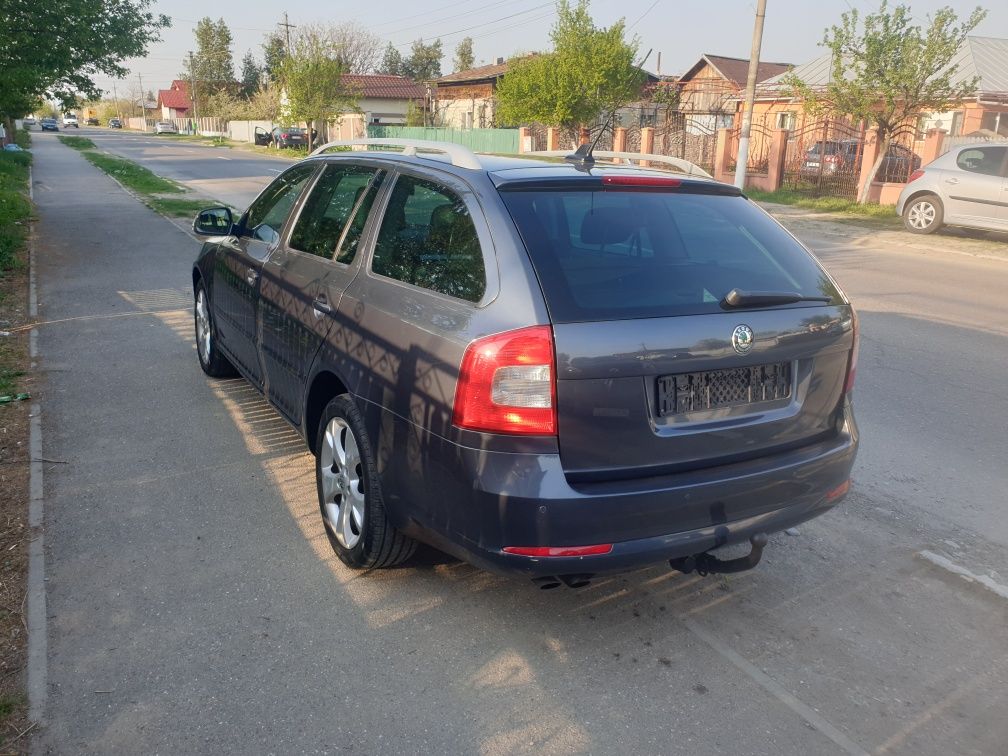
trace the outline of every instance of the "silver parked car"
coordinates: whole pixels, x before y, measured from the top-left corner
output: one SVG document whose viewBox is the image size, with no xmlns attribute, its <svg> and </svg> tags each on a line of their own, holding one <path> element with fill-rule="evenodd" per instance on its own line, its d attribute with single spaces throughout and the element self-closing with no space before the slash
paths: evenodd
<svg viewBox="0 0 1008 756">
<path fill-rule="evenodd" d="M 981 229 L 1008 231 L 1008 143 L 981 143 L 955 147 L 923 168 L 913 172 L 899 198 L 896 210 L 902 217 L 906 228 L 913 233 L 933 233 L 944 225 L 962 226 Z"/>
</svg>

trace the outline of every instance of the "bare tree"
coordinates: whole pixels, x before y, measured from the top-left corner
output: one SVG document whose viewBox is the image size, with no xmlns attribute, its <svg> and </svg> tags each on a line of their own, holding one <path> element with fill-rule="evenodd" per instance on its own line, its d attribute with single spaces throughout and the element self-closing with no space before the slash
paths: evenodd
<svg viewBox="0 0 1008 756">
<path fill-rule="evenodd" d="M 342 63 L 346 73 L 372 73 L 378 66 L 382 56 L 382 40 L 355 22 L 346 22 L 338 25 L 321 24 L 303 25 L 300 32 L 305 35 L 325 40 L 329 49 L 333 50 Z"/>
</svg>

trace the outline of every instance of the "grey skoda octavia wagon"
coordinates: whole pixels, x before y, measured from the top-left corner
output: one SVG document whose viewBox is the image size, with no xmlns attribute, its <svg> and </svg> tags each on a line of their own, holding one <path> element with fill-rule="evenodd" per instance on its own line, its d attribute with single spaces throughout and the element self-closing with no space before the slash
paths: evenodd
<svg viewBox="0 0 1008 756">
<path fill-rule="evenodd" d="M 277 177 L 238 219 L 225 208 L 203 210 L 192 228 L 207 238 L 193 268 L 197 353 L 208 376 L 243 375 L 300 432 L 314 456 L 322 523 L 341 561 L 364 570 L 407 560 L 419 540 L 484 568 L 527 575 L 544 587 L 585 584 L 591 576 L 665 561 L 685 572 L 736 571 L 757 563 L 768 535 L 826 512 L 846 494 L 859 439 L 850 401 L 857 361 L 857 318 L 845 296 L 805 247 L 738 190 L 700 175 L 595 160 L 589 149 L 566 160 L 477 156 L 459 145 L 396 142 L 400 150 L 318 151 Z M 720 561 L 710 550 L 748 540 L 753 548 L 747 557 Z"/>
</svg>

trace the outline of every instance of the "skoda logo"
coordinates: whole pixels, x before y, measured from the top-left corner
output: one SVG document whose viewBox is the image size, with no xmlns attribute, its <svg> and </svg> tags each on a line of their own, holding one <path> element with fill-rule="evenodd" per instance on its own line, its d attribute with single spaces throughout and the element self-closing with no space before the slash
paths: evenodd
<svg viewBox="0 0 1008 756">
<path fill-rule="evenodd" d="M 736 352 L 740 354 L 746 354 L 751 350 L 754 342 L 754 335 L 752 329 L 746 325 L 742 324 L 735 327 L 732 336 L 732 344 Z"/>
</svg>

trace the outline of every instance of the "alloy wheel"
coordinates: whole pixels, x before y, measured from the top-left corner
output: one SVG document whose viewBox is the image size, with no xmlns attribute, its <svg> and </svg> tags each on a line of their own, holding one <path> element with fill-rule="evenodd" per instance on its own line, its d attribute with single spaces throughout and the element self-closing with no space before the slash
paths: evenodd
<svg viewBox="0 0 1008 756">
<path fill-rule="evenodd" d="M 201 359 L 204 364 L 209 364 L 211 347 L 211 329 L 205 292 L 201 287 L 197 295 L 195 309 L 196 335 L 197 345 Z"/>
<path fill-rule="evenodd" d="M 346 420 L 340 417 L 333 417 L 326 427 L 318 459 L 325 516 L 331 530 L 341 545 L 347 549 L 353 549 L 359 542 L 363 531 L 365 500 L 365 485 L 363 475 L 363 465 L 357 441 Z"/>
<path fill-rule="evenodd" d="M 907 218 L 908 222 L 913 228 L 921 230 L 926 229 L 934 223 L 936 216 L 936 210 L 934 204 L 924 199 L 913 204 L 910 209 Z"/>
</svg>

